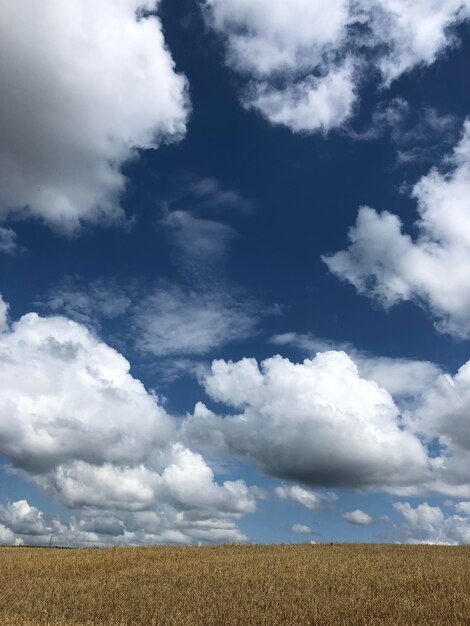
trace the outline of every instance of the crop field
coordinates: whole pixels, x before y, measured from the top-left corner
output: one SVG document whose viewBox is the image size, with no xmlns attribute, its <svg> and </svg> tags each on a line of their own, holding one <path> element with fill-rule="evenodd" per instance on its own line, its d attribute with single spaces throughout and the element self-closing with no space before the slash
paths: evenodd
<svg viewBox="0 0 470 626">
<path fill-rule="evenodd" d="M 35 548 L 0 548 L 0 625 L 17 626 L 43 624 L 66 625 L 225 626 L 314 626 L 388 625 L 393 626 L 470 625 L 470 547 L 322 544 L 316 545 L 118 548 L 67 550 Z"/>
</svg>

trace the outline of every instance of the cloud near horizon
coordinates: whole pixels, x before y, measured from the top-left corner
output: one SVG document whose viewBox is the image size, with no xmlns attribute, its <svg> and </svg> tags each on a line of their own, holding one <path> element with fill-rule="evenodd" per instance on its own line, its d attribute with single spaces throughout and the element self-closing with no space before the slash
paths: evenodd
<svg viewBox="0 0 470 626">
<path fill-rule="evenodd" d="M 42 513 L 26 501 L 7 502 L 0 511 L 0 534 L 5 542 L 47 543 L 50 534 L 69 545 L 212 542 L 248 540 L 235 521 L 256 510 L 257 489 L 248 487 L 244 480 L 226 480 L 219 484 L 202 454 L 211 451 L 224 458 L 242 457 L 270 476 L 295 483 L 278 486 L 274 492 L 280 499 L 294 501 L 313 511 L 330 510 L 336 494 L 306 489 L 310 486 L 417 496 L 432 493 L 470 499 L 468 424 L 466 407 L 468 362 L 455 376 L 442 375 L 419 397 L 413 410 L 401 415 L 391 395 L 374 382 L 361 377 L 353 360 L 344 352 L 330 350 L 298 364 L 276 355 L 259 364 L 252 358 L 234 363 L 216 360 L 202 382 L 208 397 L 237 411 L 220 417 L 198 402 L 194 414 L 179 420 L 167 413 L 158 397 L 130 374 L 127 360 L 83 325 L 61 316 L 41 317 L 33 312 L 10 324 L 7 305 L 1 299 L 0 356 L 0 453 L 10 461 L 12 471 L 33 483 L 70 513 L 63 519 Z M 355 524 L 368 524 L 371 520 L 354 511 L 343 518 Z M 426 445 L 437 439 L 442 447 L 438 455 L 431 454 Z"/>
<path fill-rule="evenodd" d="M 393 507 L 403 516 L 403 522 L 398 525 L 398 530 L 405 538 L 405 542 L 413 544 L 449 545 L 468 544 L 470 540 L 470 519 L 467 511 L 462 515 L 446 515 L 439 506 L 432 506 L 425 502 L 415 507 L 405 502 L 396 502 Z"/>
<path fill-rule="evenodd" d="M 91 527 L 94 515 L 120 521 L 128 543 L 167 541 L 170 532 L 178 530 L 178 542 L 207 541 L 241 541 L 246 539 L 234 522 L 240 516 L 255 510 L 255 499 L 242 479 L 216 484 L 213 472 L 199 453 L 194 452 L 179 441 L 176 421 L 164 409 L 158 398 L 129 373 L 129 364 L 123 356 L 99 340 L 84 326 L 63 317 L 43 317 L 31 312 L 10 326 L 5 322 L 0 333 L 0 453 L 10 461 L 12 470 L 36 485 L 74 515 L 79 528 Z M 28 507 L 11 504 L 9 517 L 3 509 L 0 523 L 21 539 L 26 535 L 39 535 L 31 528 L 19 532 L 8 520 L 18 517 Z M 109 543 L 109 533 L 96 531 L 101 537 L 75 535 L 74 544 Z M 72 542 L 69 524 L 62 537 Z M 152 528 L 146 528 L 144 512 L 152 522 Z M 131 531 L 140 522 L 140 530 Z M 50 534 L 50 524 L 44 536 Z"/>
</svg>

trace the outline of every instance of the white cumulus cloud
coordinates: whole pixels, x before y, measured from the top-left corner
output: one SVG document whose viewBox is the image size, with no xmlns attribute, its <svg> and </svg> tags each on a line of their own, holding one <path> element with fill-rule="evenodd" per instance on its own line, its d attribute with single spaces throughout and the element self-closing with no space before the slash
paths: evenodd
<svg viewBox="0 0 470 626">
<path fill-rule="evenodd" d="M 11 331 L 0 335 L 1 372 L 0 403 L 0 430 L 1 452 L 6 455 L 19 467 L 42 471 L 53 467 L 68 458 L 99 464 L 107 461 L 140 462 L 156 447 L 165 445 L 171 436 L 173 427 L 170 419 L 156 400 L 145 389 L 142 383 L 129 374 L 129 364 L 119 353 L 99 341 L 83 326 L 61 317 L 43 318 L 31 312 L 14 324 Z M 138 420 L 131 423 L 132 415 L 139 415 Z"/>
<path fill-rule="evenodd" d="M 440 447 L 439 456 L 434 459 L 435 469 L 435 483 L 433 488 L 440 493 L 455 497 L 470 498 L 470 362 L 466 362 L 455 375 L 443 374 L 426 390 L 415 410 L 405 414 L 405 420 L 414 431 L 419 433 L 430 442 L 437 441 Z"/>
<path fill-rule="evenodd" d="M 0 90 L 2 94 L 0 105 L 0 218 L 12 213 L 34 216 L 67 233 L 75 232 L 84 221 L 107 222 L 123 219 L 118 197 L 125 187 L 125 178 L 121 172 L 122 163 L 136 156 L 136 148 L 156 148 L 161 142 L 180 138 L 184 133 L 188 109 L 185 79 L 175 72 L 174 63 L 166 46 L 159 18 L 152 13 L 158 6 L 158 0 L 71 0 L 65 3 L 54 0 L 44 0 L 39 7 L 31 0 L 0 0 Z"/>
<path fill-rule="evenodd" d="M 370 515 L 359 509 L 357 509 L 352 511 L 343 513 L 342 517 L 348 522 L 352 524 L 359 525 L 363 525 L 367 526 L 372 524 L 374 520 Z"/>
<path fill-rule="evenodd" d="M 380 57 L 378 65 L 386 84 L 418 65 L 431 65 L 445 48 L 454 44 L 454 39 L 448 28 L 469 17 L 470 3 L 466 0 L 366 0 L 361 3 L 365 10 L 369 10 L 372 17 L 374 36 L 389 48 L 386 54 Z"/>
<path fill-rule="evenodd" d="M 292 532 L 300 534 L 308 535 L 313 533 L 312 529 L 307 525 L 296 523 L 297 524 L 293 524 L 291 528 Z"/>
<path fill-rule="evenodd" d="M 212 445 L 227 452 L 247 458 L 273 476 L 315 486 L 394 489 L 400 486 L 415 485 L 426 478 L 428 465 L 426 451 L 418 439 L 400 424 L 398 410 L 389 394 L 375 383 L 361 378 L 353 361 L 343 352 L 328 351 L 298 364 L 278 356 L 267 359 L 259 365 L 255 359 L 244 359 L 238 362 L 213 361 L 211 373 L 205 378 L 205 389 L 213 399 L 239 410 L 234 414 L 218 417 L 199 402 L 193 416 L 186 421 L 185 428 L 187 439 L 207 446 Z"/>
<path fill-rule="evenodd" d="M 43 524 L 45 516 L 22 501 L 1 510 L 0 523 L 22 541 L 32 542 L 27 536 L 47 536 L 53 533 L 69 544 L 108 543 L 107 533 L 97 530 L 90 536 L 81 534 L 83 525 L 89 527 L 94 515 L 109 522 L 113 528 L 122 528 L 128 543 L 180 541 L 245 540 L 233 520 L 255 510 L 255 498 L 243 480 L 236 480 L 218 484 L 211 469 L 200 454 L 189 449 L 178 441 L 176 420 L 166 413 L 157 398 L 129 373 L 129 364 L 123 356 L 102 342 L 85 327 L 64 317 L 43 317 L 31 312 L 0 332 L 0 453 L 10 461 L 12 470 L 34 483 L 75 515 L 72 521 Z M 140 520 L 140 530 L 128 530 Z M 145 527 L 145 519 L 156 527 Z"/>
<path fill-rule="evenodd" d="M 332 128 L 339 126 L 351 115 L 356 98 L 352 66 L 347 62 L 322 77 L 310 77 L 300 84 L 294 84 L 282 89 L 275 88 L 262 83 L 252 88 L 250 105 L 259 110 L 274 124 L 280 124 L 288 127 L 295 132 L 313 132 L 320 129 L 326 131 Z"/>
<path fill-rule="evenodd" d="M 468 544 L 470 541 L 470 519 L 466 516 L 454 515 L 446 516 L 440 507 L 432 506 L 425 502 L 414 508 L 408 503 L 399 502 L 394 504 L 395 509 L 403 516 L 404 522 L 398 528 L 399 532 L 405 537 L 406 542 L 411 543 L 444 544 Z"/>
<path fill-rule="evenodd" d="M 357 349 L 352 345 L 348 343 L 343 344 L 317 337 L 311 334 L 305 334 L 290 332 L 272 336 L 270 342 L 279 346 L 295 346 L 301 353 L 313 356 L 318 352 L 330 350 L 343 350 L 351 357 L 357 366 L 361 377 L 375 382 L 389 392 L 396 401 L 404 399 L 409 401 L 418 399 L 421 394 L 431 386 L 442 373 L 441 368 L 432 362 L 401 358 L 378 356 Z"/>
<path fill-rule="evenodd" d="M 388 85 L 407 71 L 432 64 L 443 51 L 455 43 L 453 27 L 470 16 L 469 0 L 319 0 L 292 0 L 288 3 L 281 0 L 207 0 L 205 12 L 213 28 L 225 38 L 227 63 L 250 83 L 243 96 L 244 105 L 258 109 L 272 123 L 284 125 L 297 132 L 327 131 L 344 123 L 352 114 L 363 79 L 377 71 L 383 84 Z"/>
<path fill-rule="evenodd" d="M 194 541 L 210 543 L 230 542 L 244 542 L 248 538 L 240 532 L 233 520 L 220 518 L 193 519 L 184 512 L 162 511 L 158 514 L 150 511 L 121 513 L 117 515 L 90 508 L 81 512 L 80 516 L 73 515 L 68 519 L 62 519 L 58 516 L 43 512 L 25 500 L 19 500 L 0 506 L 0 545 L 76 546 L 160 544 L 189 544 Z"/>
<path fill-rule="evenodd" d="M 354 285 L 358 292 L 369 296 L 387 308 L 402 301 L 412 300 L 426 309 L 435 320 L 438 330 L 462 337 L 470 337 L 470 276 L 467 270 L 470 263 L 470 121 L 466 121 L 463 135 L 447 162 L 447 171 L 432 170 L 415 185 L 412 196 L 416 199 L 419 218 L 416 224 L 418 232 L 416 239 L 403 232 L 400 218 L 388 212 L 379 213 L 368 207 L 361 207 L 356 224 L 349 232 L 351 244 L 348 249 L 323 258 L 331 272 Z"/>
</svg>

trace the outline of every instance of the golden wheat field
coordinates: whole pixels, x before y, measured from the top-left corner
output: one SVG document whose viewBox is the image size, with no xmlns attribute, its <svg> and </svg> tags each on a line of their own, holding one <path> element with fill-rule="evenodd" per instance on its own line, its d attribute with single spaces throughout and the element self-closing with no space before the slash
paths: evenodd
<svg viewBox="0 0 470 626">
<path fill-rule="evenodd" d="M 0 625 L 7 626 L 46 624 L 55 625 L 90 625 L 227 626 L 244 625 L 283 626 L 424 625 L 470 625 L 470 547 L 323 544 L 316 545 L 116 548 L 69 550 L 30 548 L 1 548 L 0 553 Z"/>
</svg>

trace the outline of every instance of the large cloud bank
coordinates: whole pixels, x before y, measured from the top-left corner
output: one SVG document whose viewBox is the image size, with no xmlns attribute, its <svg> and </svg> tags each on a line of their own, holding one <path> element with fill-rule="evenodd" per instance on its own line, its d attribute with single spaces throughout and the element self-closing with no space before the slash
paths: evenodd
<svg viewBox="0 0 470 626">
<path fill-rule="evenodd" d="M 159 18 L 148 14 L 158 6 L 157 0 L 71 0 L 65 3 L 54 0 L 45 0 L 38 5 L 31 0 L 0 0 L 0 136 L 0 219 L 10 213 L 35 216 L 68 233 L 75 231 L 83 221 L 107 222 L 124 218 L 118 199 L 126 183 L 120 167 L 141 148 L 155 148 L 160 142 L 180 138 L 184 132 L 187 113 L 186 80 L 175 72 L 174 63 L 166 47 Z"/>
<path fill-rule="evenodd" d="M 469 17 L 470 5 L 468 0 L 437 0 L 412 2 L 408 0 L 292 0 L 288 3 L 281 0 L 206 0 L 206 13 L 213 28 L 225 37 L 227 52 L 227 63 L 249 81 L 250 87 L 245 91 L 243 99 L 246 106 L 255 108 L 273 123 L 285 125 L 295 131 L 325 131 L 340 125 L 352 114 L 361 82 L 375 72 L 379 74 L 383 83 L 388 85 L 404 73 L 417 67 L 429 65 L 447 48 L 455 43 L 452 27 Z"/>
<path fill-rule="evenodd" d="M 129 373 L 129 364 L 119 353 L 100 341 L 81 325 L 62 317 L 42 318 L 34 313 L 27 314 L 9 328 L 3 306 L 0 343 L 0 453 L 9 459 L 14 470 L 33 482 L 74 514 L 70 522 L 48 520 L 27 503 L 12 503 L 0 513 L 0 523 L 19 540 L 30 542 L 33 535 L 42 543 L 50 533 L 58 536 L 58 540 L 76 544 L 125 542 L 140 543 L 244 540 L 233 520 L 255 508 L 254 498 L 243 481 L 227 481 L 220 485 L 215 482 L 213 472 L 201 456 L 179 443 L 174 420 L 165 411 L 157 398 Z M 29 511 L 24 526 L 17 526 L 25 511 Z M 32 516 L 37 521 L 32 526 L 26 523 Z M 40 521 L 45 532 L 36 529 Z"/>
<path fill-rule="evenodd" d="M 272 477 L 301 483 L 297 485 L 283 484 L 274 491 L 279 498 L 296 502 L 314 511 L 331 507 L 336 494 L 307 490 L 306 486 L 345 488 L 415 496 L 436 493 L 464 500 L 470 499 L 470 366 L 467 362 L 454 376 L 438 373 L 425 389 L 419 384 L 414 401 L 402 415 L 390 392 L 360 375 L 355 362 L 343 351 L 329 350 L 297 364 L 277 355 L 258 364 L 253 358 L 235 362 L 216 360 L 202 381 L 209 398 L 232 409 L 219 416 L 200 402 L 185 420 L 177 420 L 168 414 L 157 397 L 132 376 L 126 359 L 82 325 L 64 317 L 42 317 L 32 312 L 10 325 L 7 305 L 0 299 L 0 453 L 10 461 L 11 470 L 34 483 L 69 513 L 60 519 L 23 500 L 5 503 L 0 509 L 0 542 L 46 544 L 52 534 L 56 543 L 75 545 L 241 541 L 246 539 L 236 524 L 240 517 L 255 510 L 258 491 L 239 479 L 218 483 L 200 452 L 207 451 L 246 459 Z M 419 509 L 417 513 L 398 507 L 408 521 L 401 533 L 410 539 L 426 537 L 418 519 L 427 513 L 440 519 L 439 512 Z M 442 517 L 449 539 L 457 542 L 466 538 L 461 514 L 447 521 Z M 460 511 L 469 513 L 465 501 Z M 426 538 L 434 541 L 437 532 Z"/>
<path fill-rule="evenodd" d="M 415 185 L 412 196 L 416 199 L 419 218 L 417 223 L 418 235 L 415 239 L 402 231 L 402 225 L 398 217 L 388 212 L 379 213 L 368 207 L 361 207 L 355 226 L 349 232 L 351 244 L 348 249 L 323 258 L 332 273 L 354 285 L 358 292 L 369 296 L 387 308 L 401 301 L 411 300 L 425 308 L 436 321 L 439 330 L 463 337 L 470 336 L 470 240 L 470 121 L 466 121 L 460 141 L 447 161 L 447 171 L 432 170 Z"/>
</svg>

